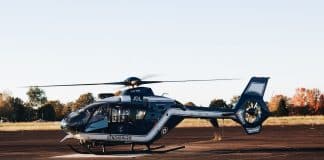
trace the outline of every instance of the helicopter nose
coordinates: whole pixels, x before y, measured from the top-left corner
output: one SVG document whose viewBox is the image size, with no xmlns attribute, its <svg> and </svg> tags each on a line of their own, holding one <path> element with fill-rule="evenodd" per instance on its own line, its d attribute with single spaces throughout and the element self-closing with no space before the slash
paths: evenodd
<svg viewBox="0 0 324 160">
<path fill-rule="evenodd" d="M 73 132 L 73 127 L 71 127 L 71 126 L 67 119 L 65 118 L 61 120 L 61 128 L 64 132 L 68 133 Z"/>
<path fill-rule="evenodd" d="M 62 130 L 67 129 L 67 123 L 66 119 L 62 119 L 61 122 L 61 129 L 64 129 Z"/>
</svg>

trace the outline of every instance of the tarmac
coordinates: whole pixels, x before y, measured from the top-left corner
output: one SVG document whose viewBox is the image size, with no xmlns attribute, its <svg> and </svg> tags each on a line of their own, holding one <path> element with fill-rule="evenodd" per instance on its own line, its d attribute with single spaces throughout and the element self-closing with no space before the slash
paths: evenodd
<svg viewBox="0 0 324 160">
<path fill-rule="evenodd" d="M 164 159 L 216 159 L 225 160 L 229 159 L 238 160 L 257 160 L 261 159 L 282 160 L 290 159 L 299 160 L 305 159 L 310 160 L 315 159 L 317 160 L 324 159 L 324 125 L 319 125 L 309 126 L 265 126 L 260 134 L 252 135 L 246 135 L 242 128 L 238 127 L 225 127 L 217 129 L 209 127 L 199 128 L 175 128 L 167 135 L 154 143 L 152 147 L 158 148 L 163 145 L 166 146 L 151 153 L 144 152 L 145 146 L 136 146 L 137 153 L 130 152 L 130 145 L 122 146 L 110 146 L 105 149 L 111 153 L 98 155 L 90 154 L 82 154 L 76 153 L 69 148 L 66 144 L 77 144 L 72 140 L 62 143 L 58 142 L 66 135 L 63 131 L 30 131 L 8 132 L 0 132 L 0 159 L 54 159 L 52 160 L 60 159 L 64 160 L 71 159 L 145 159 L 149 160 Z"/>
</svg>

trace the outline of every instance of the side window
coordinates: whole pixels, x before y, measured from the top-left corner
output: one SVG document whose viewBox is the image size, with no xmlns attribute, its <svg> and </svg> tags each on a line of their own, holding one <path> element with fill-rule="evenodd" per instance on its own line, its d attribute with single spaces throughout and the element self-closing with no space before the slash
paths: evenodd
<svg viewBox="0 0 324 160">
<path fill-rule="evenodd" d="M 118 114 L 119 110 L 115 108 L 112 108 L 111 113 L 111 122 L 118 122 Z"/>
<path fill-rule="evenodd" d="M 120 120 L 122 122 L 126 122 L 130 119 L 128 119 L 130 115 L 130 109 L 126 108 L 125 109 L 121 109 L 121 113 L 120 117 L 121 115 Z"/>
<path fill-rule="evenodd" d="M 111 110 L 111 122 L 127 122 L 129 119 L 130 113 L 130 109 L 128 108 L 123 107 L 119 106 L 115 106 L 117 107 L 113 107 Z"/>
<path fill-rule="evenodd" d="M 140 120 L 144 119 L 146 112 L 145 110 L 137 110 L 136 116 L 136 120 Z"/>
</svg>

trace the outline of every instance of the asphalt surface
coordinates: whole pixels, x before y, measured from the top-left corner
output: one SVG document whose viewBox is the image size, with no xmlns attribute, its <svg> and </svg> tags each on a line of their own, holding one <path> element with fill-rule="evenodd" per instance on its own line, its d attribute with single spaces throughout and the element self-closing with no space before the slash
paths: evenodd
<svg viewBox="0 0 324 160">
<path fill-rule="evenodd" d="M 219 159 L 256 160 L 261 159 L 282 160 L 291 159 L 298 160 L 305 159 L 309 160 L 314 159 L 324 159 L 324 126 L 268 126 L 264 127 L 262 133 L 255 135 L 246 135 L 240 127 L 226 127 L 222 129 L 206 128 L 177 128 L 173 130 L 165 137 L 155 143 L 152 147 L 157 147 L 164 144 L 166 148 L 162 148 L 153 153 L 148 154 L 140 151 L 146 147 L 137 145 L 136 149 L 140 152 L 134 154 L 128 152 L 130 146 L 123 146 L 107 147 L 108 150 L 115 154 L 102 155 L 82 154 L 77 154 L 70 149 L 66 144 L 75 144 L 74 140 L 62 143 L 58 142 L 66 135 L 61 131 L 30 131 L 8 132 L 0 132 L 0 159 L 69 159 L 162 159 Z M 167 152 L 163 152 L 180 146 L 185 146 L 185 148 Z M 218 138 L 214 138 L 216 133 Z"/>
</svg>

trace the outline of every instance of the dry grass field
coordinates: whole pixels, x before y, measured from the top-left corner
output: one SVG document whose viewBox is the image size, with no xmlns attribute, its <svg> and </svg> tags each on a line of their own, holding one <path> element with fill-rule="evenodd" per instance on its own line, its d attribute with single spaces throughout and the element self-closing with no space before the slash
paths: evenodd
<svg viewBox="0 0 324 160">
<path fill-rule="evenodd" d="M 14 123 L 7 122 L 3 123 L 0 123 L 0 131 L 11 131 L 34 130 L 59 130 L 60 128 L 60 122 L 20 122 Z"/>
<path fill-rule="evenodd" d="M 324 125 L 324 116 L 293 116 L 289 117 L 271 117 L 266 120 L 264 124 L 264 125 L 273 126 L 278 126 L 283 125 L 281 126 L 303 125 Z M 7 131 L 38 130 L 59 130 L 60 128 L 60 122 L 28 122 L 10 123 L 6 122 L 4 123 L 0 123 L 0 131 Z M 176 127 L 184 128 L 189 127 L 211 127 L 211 125 L 207 120 L 201 119 L 186 119 Z M 238 126 L 238 124 L 233 121 L 228 119 L 224 120 L 221 119 L 217 122 L 219 122 L 220 126 L 230 127 L 231 126 Z"/>
<path fill-rule="evenodd" d="M 289 117 L 271 117 L 266 120 L 263 125 L 272 126 L 277 126 L 284 125 L 282 126 L 302 125 L 324 125 L 324 116 L 291 116 Z M 211 125 L 209 121 L 202 119 L 186 119 L 176 127 L 211 127 Z M 239 126 L 239 124 L 238 124 L 232 120 L 227 119 L 223 120 L 224 119 L 219 119 L 218 122 L 220 126 L 230 127 L 233 126 Z"/>
</svg>

